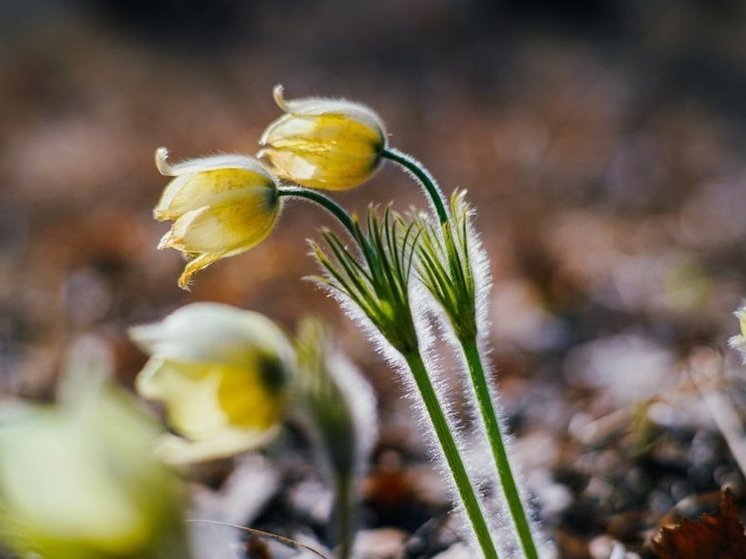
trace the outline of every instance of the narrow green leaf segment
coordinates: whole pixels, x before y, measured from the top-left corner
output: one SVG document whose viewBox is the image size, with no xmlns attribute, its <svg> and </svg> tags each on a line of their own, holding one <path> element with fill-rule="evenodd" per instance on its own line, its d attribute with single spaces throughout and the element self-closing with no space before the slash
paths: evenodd
<svg viewBox="0 0 746 559">
<path fill-rule="evenodd" d="M 404 355 L 424 403 L 449 468 L 452 474 L 458 491 L 485 558 L 490 559 L 498 559 L 498 555 L 490 534 L 485 518 L 452 434 L 434 388 L 419 352 L 413 352 Z"/>
</svg>

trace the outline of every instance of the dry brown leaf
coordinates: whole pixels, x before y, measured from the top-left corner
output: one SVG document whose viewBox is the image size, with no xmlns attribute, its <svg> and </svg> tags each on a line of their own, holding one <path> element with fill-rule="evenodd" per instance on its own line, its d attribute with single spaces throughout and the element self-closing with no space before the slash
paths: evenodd
<svg viewBox="0 0 746 559">
<path fill-rule="evenodd" d="M 719 513 L 704 514 L 694 521 L 685 519 L 675 527 L 662 527 L 652 541 L 653 550 L 660 559 L 739 559 L 746 558 L 746 536 L 730 491 L 726 489 L 721 493 Z"/>
</svg>

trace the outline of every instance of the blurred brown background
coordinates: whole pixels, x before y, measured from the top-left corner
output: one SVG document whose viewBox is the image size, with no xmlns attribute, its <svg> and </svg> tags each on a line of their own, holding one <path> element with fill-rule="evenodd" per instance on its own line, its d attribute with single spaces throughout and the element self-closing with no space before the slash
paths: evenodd
<svg viewBox="0 0 746 559">
<path fill-rule="evenodd" d="M 565 349 L 576 343 L 635 324 L 673 341 L 706 340 L 720 343 L 735 325 L 727 318 L 743 290 L 746 199 L 742 182 L 746 99 L 746 8 L 740 1 L 435 1 L 253 2 L 239 1 L 5 0 L 0 13 L 0 387 L 24 391 L 25 378 L 53 374 L 57 343 L 73 334 L 103 328 L 116 337 L 122 325 L 162 315 L 165 309 L 193 299 L 221 300 L 266 312 L 290 325 L 299 313 L 331 308 L 313 287 L 298 278 L 314 271 L 304 240 L 327 220 L 317 209 L 291 203 L 271 239 L 249 254 L 219 263 L 200 275 L 191 295 L 174 287 L 181 261 L 175 252 L 156 253 L 154 246 L 165 229 L 148 215 L 166 181 L 156 173 L 151 159 L 155 146 L 167 145 L 176 160 L 221 151 L 254 152 L 260 131 L 279 114 L 269 95 L 274 83 L 285 83 L 289 97 L 315 94 L 349 97 L 372 105 L 388 123 L 392 143 L 424 160 L 446 189 L 469 188 L 498 285 L 495 334 L 514 349 Z M 370 201 L 396 200 L 398 208 L 425 202 L 402 174 L 386 167 L 373 182 L 339 197 L 343 204 L 360 210 Z"/>
<path fill-rule="evenodd" d="M 271 86 L 283 82 L 288 98 L 311 95 L 342 96 L 369 104 L 386 120 L 393 144 L 425 162 L 447 190 L 465 186 L 479 212 L 477 224 L 492 259 L 494 353 L 513 426 L 522 437 L 549 427 L 564 432 L 613 411 L 655 399 L 681 383 L 680 364 L 700 343 L 719 348 L 738 328 L 730 314 L 746 291 L 746 162 L 746 4 L 737 0 L 536 0 L 218 1 L 182 0 L 5 0 L 0 6 L 0 392 L 48 398 L 68 344 L 82 333 L 95 333 L 115 349 L 117 373 L 128 383 L 143 360 L 124 337 L 127 325 L 158 317 L 192 299 L 221 301 L 265 312 L 290 328 L 301 314 L 321 311 L 339 326 L 345 347 L 387 392 L 389 373 L 331 303 L 302 277 L 315 271 L 304 240 L 329 220 L 318 209 L 290 202 L 277 228 L 265 243 L 248 253 L 216 264 L 198 276 L 190 294 L 175 287 L 182 263 L 175 251 L 157 253 L 155 245 L 168 226 L 154 222 L 149 214 L 166 182 L 151 163 L 155 147 L 168 146 L 175 160 L 222 151 L 255 152 L 262 129 L 280 113 L 271 100 Z M 371 201 L 425 205 L 421 195 L 403 174 L 387 165 L 370 183 L 337 198 L 359 212 Z M 712 471 L 699 488 L 694 480 L 650 506 L 665 512 L 681 495 L 720 486 Z"/>
</svg>

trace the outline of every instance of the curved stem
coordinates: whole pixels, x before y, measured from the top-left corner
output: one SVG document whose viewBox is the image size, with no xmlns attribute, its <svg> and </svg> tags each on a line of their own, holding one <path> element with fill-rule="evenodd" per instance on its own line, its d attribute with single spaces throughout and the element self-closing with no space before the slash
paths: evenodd
<svg viewBox="0 0 746 559">
<path fill-rule="evenodd" d="M 317 191 L 295 186 L 283 186 L 278 188 L 278 194 L 280 197 L 301 198 L 312 202 L 320 206 L 326 210 L 336 218 L 341 223 L 354 239 L 358 240 L 357 230 L 351 217 L 342 207 L 333 200 L 325 195 Z"/>
<path fill-rule="evenodd" d="M 528 520 L 512 471 L 500 427 L 490 393 L 483 365 L 480 356 L 476 337 L 469 337 L 460 341 L 468 367 L 472 384 L 478 403 L 482 420 L 485 426 L 500 480 L 519 538 L 522 549 L 527 559 L 538 559 L 538 555 Z"/>
<path fill-rule="evenodd" d="M 482 510 L 464 464 L 459 453 L 458 449 L 437 395 L 420 354 L 416 351 L 404 354 L 424 403 L 427 412 L 434 429 L 442 451 L 444 455 L 470 522 L 485 558 L 490 559 L 498 559 L 498 555 Z"/>
<path fill-rule="evenodd" d="M 435 209 L 441 224 L 445 224 L 449 219 L 445 199 L 436 181 L 423 164 L 418 161 L 409 155 L 394 148 L 385 148 L 381 156 L 395 162 L 404 168 L 420 182 L 428 194 Z"/>
</svg>

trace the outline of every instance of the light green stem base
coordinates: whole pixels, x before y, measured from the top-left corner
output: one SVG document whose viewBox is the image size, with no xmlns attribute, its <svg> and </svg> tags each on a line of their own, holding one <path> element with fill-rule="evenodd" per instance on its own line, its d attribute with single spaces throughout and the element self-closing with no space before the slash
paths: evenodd
<svg viewBox="0 0 746 559">
<path fill-rule="evenodd" d="M 460 341 L 469 370 L 472 384 L 478 403 L 482 420 L 485 426 L 500 480 L 519 538 L 521 546 L 527 559 L 538 559 L 538 555 L 526 513 L 512 472 L 497 416 L 493 404 L 480 355 L 476 338 L 465 339 Z"/>
<path fill-rule="evenodd" d="M 485 558 L 490 559 L 498 559 L 498 555 L 482 510 L 461 457 L 442 408 L 425 366 L 419 353 L 414 352 L 404 355 L 410 368 L 435 432 L 471 524 Z"/>
</svg>

